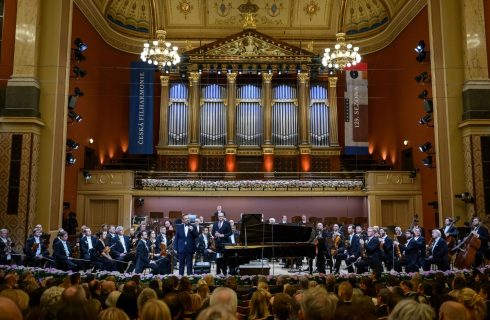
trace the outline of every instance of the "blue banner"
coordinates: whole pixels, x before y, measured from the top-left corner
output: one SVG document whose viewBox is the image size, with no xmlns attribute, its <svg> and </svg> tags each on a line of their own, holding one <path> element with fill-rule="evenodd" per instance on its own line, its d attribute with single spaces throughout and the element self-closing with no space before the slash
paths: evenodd
<svg viewBox="0 0 490 320">
<path fill-rule="evenodd" d="M 129 143 L 128 154 L 153 154 L 153 114 L 154 86 L 153 79 L 155 74 L 154 67 L 144 62 L 136 61 L 131 63 L 130 98 L 129 123 Z"/>
</svg>

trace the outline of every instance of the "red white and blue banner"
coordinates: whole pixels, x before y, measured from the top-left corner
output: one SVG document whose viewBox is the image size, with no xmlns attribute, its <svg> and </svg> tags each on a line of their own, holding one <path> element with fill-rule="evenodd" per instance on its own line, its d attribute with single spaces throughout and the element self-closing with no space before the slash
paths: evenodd
<svg viewBox="0 0 490 320">
<path fill-rule="evenodd" d="M 129 143 L 128 154 L 153 154 L 153 114 L 154 84 L 153 82 L 155 71 L 154 67 L 144 62 L 136 61 L 131 63 L 130 99 L 129 116 Z"/>
<path fill-rule="evenodd" d="M 361 62 L 355 66 L 345 69 L 346 87 L 344 102 L 344 127 L 345 143 L 344 154 L 351 155 L 368 155 L 368 83 L 367 64 Z"/>
</svg>

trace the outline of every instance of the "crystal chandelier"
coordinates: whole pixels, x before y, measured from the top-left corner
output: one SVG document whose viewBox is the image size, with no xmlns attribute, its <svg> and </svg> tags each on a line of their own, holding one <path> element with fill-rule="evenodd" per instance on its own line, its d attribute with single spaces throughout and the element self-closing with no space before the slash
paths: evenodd
<svg viewBox="0 0 490 320">
<path fill-rule="evenodd" d="M 332 68 L 343 71 L 345 67 L 350 67 L 357 64 L 361 61 L 361 57 L 359 53 L 358 54 L 359 48 L 357 47 L 353 47 L 351 43 L 346 43 L 345 37 L 345 33 L 336 33 L 337 42 L 332 53 L 330 48 L 326 48 L 322 61 L 323 65 L 329 68 Z"/>
<path fill-rule="evenodd" d="M 170 42 L 166 42 L 166 30 L 156 30 L 156 38 L 158 39 L 152 41 L 151 44 L 148 42 L 144 43 L 144 46 L 140 56 L 142 61 L 147 62 L 154 65 L 158 67 L 161 72 L 173 65 L 177 65 L 180 61 L 180 57 L 178 53 L 178 46 L 172 46 Z"/>
</svg>

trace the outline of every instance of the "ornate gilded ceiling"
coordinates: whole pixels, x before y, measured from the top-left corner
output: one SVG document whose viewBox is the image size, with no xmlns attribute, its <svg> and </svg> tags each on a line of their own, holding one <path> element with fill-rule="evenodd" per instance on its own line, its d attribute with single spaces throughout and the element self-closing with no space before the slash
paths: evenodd
<svg viewBox="0 0 490 320">
<path fill-rule="evenodd" d="M 358 45 L 364 53 L 378 50 L 389 44 L 426 4 L 427 0 L 74 0 L 77 5 L 102 36 L 106 42 L 121 50 L 135 53 L 139 53 L 142 44 L 149 36 L 149 30 L 162 26 L 167 32 L 167 39 L 180 47 L 180 51 L 187 51 L 222 38 L 230 36 L 243 30 L 244 18 L 243 13 L 251 9 L 256 15 L 256 29 L 266 35 L 316 53 L 321 53 L 325 47 L 335 42 L 335 33 L 343 31 Z"/>
</svg>

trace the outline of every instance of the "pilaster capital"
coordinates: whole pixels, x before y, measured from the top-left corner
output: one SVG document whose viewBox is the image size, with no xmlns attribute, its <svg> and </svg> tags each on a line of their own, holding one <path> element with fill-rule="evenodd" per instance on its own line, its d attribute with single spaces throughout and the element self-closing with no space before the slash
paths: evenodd
<svg viewBox="0 0 490 320">
<path fill-rule="evenodd" d="M 297 77 L 300 83 L 306 83 L 309 79 L 310 78 L 308 73 L 299 73 Z"/>
<path fill-rule="evenodd" d="M 262 76 L 263 81 L 266 82 L 271 82 L 272 78 L 273 75 L 268 73 L 263 73 Z"/>
<path fill-rule="evenodd" d="M 161 84 L 161 86 L 167 86 L 169 85 L 169 81 L 170 77 L 168 76 L 160 76 Z"/>
<path fill-rule="evenodd" d="M 192 84 L 197 84 L 199 82 L 200 78 L 200 73 L 196 72 L 190 72 L 189 75 L 190 86 L 194 85 Z"/>
<path fill-rule="evenodd" d="M 329 87 L 335 88 L 337 85 L 338 77 L 328 77 Z"/>
<path fill-rule="evenodd" d="M 227 73 L 227 79 L 229 83 L 234 83 L 236 81 L 237 73 L 231 72 L 233 73 Z"/>
</svg>

